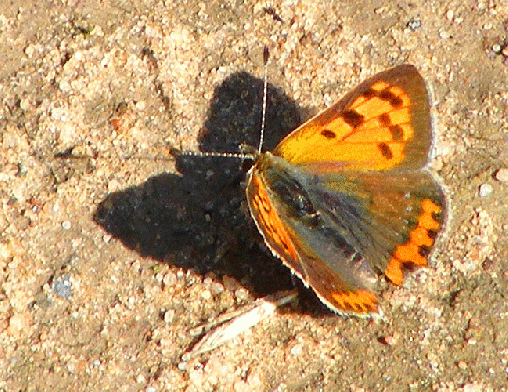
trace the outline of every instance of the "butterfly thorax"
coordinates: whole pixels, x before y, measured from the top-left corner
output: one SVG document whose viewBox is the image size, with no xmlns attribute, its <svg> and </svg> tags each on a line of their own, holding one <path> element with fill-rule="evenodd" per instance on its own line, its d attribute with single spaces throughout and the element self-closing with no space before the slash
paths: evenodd
<svg viewBox="0 0 508 392">
<path fill-rule="evenodd" d="M 265 185 L 272 201 L 283 207 L 288 215 L 296 219 L 306 219 L 308 224 L 315 224 L 318 213 L 314 207 L 309 195 L 305 189 L 309 186 L 311 182 L 316 181 L 317 176 L 308 175 L 290 164 L 284 159 L 276 156 L 269 152 L 266 152 L 259 155 L 250 173 L 251 176 L 258 176 Z"/>
</svg>

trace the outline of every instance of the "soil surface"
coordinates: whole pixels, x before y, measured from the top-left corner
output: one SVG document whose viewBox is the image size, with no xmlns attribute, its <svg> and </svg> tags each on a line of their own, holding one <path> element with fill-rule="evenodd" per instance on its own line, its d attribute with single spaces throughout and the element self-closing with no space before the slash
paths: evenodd
<svg viewBox="0 0 508 392">
<path fill-rule="evenodd" d="M 399 2 L 364 0 L 335 2 L 297 1 L 252 2 L 125 0 L 45 1 L 10 0 L 0 7 L 0 202 L 0 391 L 463 391 L 508 391 L 508 62 L 508 3 L 503 0 L 446 0 Z M 385 320 L 346 318 L 330 313 L 279 261 L 270 256 L 246 211 L 243 189 L 245 166 L 236 159 L 190 156 L 173 159 L 168 150 L 237 152 L 241 143 L 257 145 L 261 120 L 264 46 L 271 48 L 265 149 L 270 149 L 302 121 L 333 103 L 365 78 L 401 63 L 415 64 L 432 90 L 436 138 L 430 170 L 442 178 L 450 204 L 447 234 L 437 242 L 432 267 L 410 273 L 401 288 L 386 284 L 380 298 Z M 217 349 L 184 362 L 181 356 L 200 339 L 194 328 L 268 294 L 297 286 L 300 298 Z"/>
</svg>

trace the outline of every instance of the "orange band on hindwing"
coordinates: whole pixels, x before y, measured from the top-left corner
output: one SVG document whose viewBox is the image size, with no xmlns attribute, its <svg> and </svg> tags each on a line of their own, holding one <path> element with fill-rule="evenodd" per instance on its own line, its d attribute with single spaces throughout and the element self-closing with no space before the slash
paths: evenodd
<svg viewBox="0 0 508 392">
<path fill-rule="evenodd" d="M 404 276 L 403 269 L 405 265 L 428 266 L 428 253 L 435 240 L 435 236 L 441 225 L 440 216 L 442 208 L 429 199 L 424 199 L 421 204 L 422 211 L 418 218 L 417 226 L 410 232 L 408 241 L 404 244 L 397 247 L 392 255 L 385 273 L 386 276 L 393 284 L 402 285 Z"/>
<path fill-rule="evenodd" d="M 332 298 L 336 301 L 338 306 L 347 311 L 351 312 L 364 313 L 373 312 L 377 311 L 377 303 L 378 301 L 376 295 L 367 290 L 358 290 L 355 292 L 347 292 L 333 293 L 331 294 Z"/>
</svg>

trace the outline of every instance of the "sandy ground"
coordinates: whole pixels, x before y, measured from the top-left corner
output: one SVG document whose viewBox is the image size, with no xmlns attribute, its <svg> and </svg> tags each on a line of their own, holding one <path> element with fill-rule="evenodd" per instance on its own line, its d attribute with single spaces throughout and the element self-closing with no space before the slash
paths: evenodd
<svg viewBox="0 0 508 392">
<path fill-rule="evenodd" d="M 473 1 L 446 0 L 399 2 L 364 0 L 338 2 L 276 1 L 265 4 L 209 1 L 3 1 L 0 10 L 0 163 L 1 199 L 0 230 L 0 391 L 441 391 L 506 391 L 508 383 L 508 247 L 508 3 L 502 0 Z M 267 253 L 251 220 L 246 215 L 242 188 L 243 172 L 236 160 L 190 157 L 176 161 L 165 155 L 167 149 L 235 151 L 241 142 L 256 144 L 259 135 L 263 45 L 271 47 L 266 148 L 270 148 L 302 120 L 326 107 L 366 77 L 398 64 L 413 63 L 433 89 L 437 142 L 431 168 L 446 184 L 451 207 L 448 234 L 437 244 L 433 267 L 412 273 L 401 288 L 388 285 L 380 297 L 386 321 L 339 317 L 325 310 L 312 294 L 300 287 L 299 302 L 284 308 L 224 346 L 185 362 L 181 355 L 198 340 L 192 328 L 267 294 L 294 287 L 289 271 Z"/>
</svg>

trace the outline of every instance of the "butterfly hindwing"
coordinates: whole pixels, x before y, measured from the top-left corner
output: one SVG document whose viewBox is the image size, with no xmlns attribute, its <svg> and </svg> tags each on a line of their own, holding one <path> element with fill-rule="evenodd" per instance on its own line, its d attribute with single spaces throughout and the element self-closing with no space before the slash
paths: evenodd
<svg viewBox="0 0 508 392">
<path fill-rule="evenodd" d="M 344 233 L 345 241 L 357 250 L 372 268 L 385 275 L 395 284 L 400 285 L 403 281 L 403 271 L 406 266 L 427 266 L 429 254 L 437 236 L 441 230 L 446 217 L 446 201 L 442 188 L 432 175 L 426 171 L 382 172 L 348 171 L 346 175 L 340 174 L 324 176 L 318 180 L 315 186 L 308 187 L 309 194 L 316 209 L 320 210 L 330 226 Z"/>
</svg>

